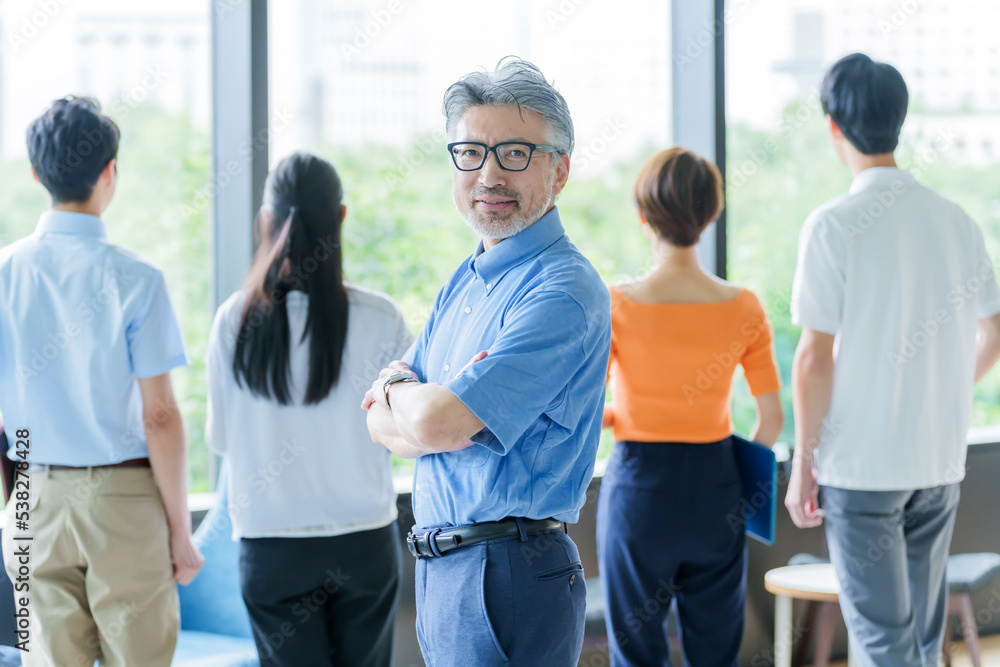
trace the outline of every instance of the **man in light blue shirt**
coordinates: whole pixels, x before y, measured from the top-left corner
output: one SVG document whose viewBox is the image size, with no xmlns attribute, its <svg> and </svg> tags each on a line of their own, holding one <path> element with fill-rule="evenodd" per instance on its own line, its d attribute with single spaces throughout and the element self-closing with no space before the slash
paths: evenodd
<svg viewBox="0 0 1000 667">
<path fill-rule="evenodd" d="M 162 273 L 156 266 L 109 242 L 101 218 L 87 213 L 51 210 L 42 214 L 34 234 L 0 250 L 0 284 L 8 287 L 0 297 L 0 312 L 6 325 L 0 334 L 0 404 L 8 424 L 29 426 L 33 437 L 28 456 L 29 463 L 98 467 L 148 456 L 143 420 L 142 399 L 137 378 L 156 377 L 188 362 Z"/>
<path fill-rule="evenodd" d="M 28 150 L 34 176 L 50 193 L 52 204 L 32 235 L 0 249 L 0 404 L 11 445 L 8 457 L 19 462 L 16 493 L 7 504 L 3 548 L 7 572 L 19 593 L 27 596 L 29 628 L 18 627 L 24 665 L 108 664 L 162 666 L 171 664 L 179 626 L 176 580 L 186 585 L 204 562 L 191 540 L 191 526 L 186 504 L 186 448 L 180 415 L 171 387 L 169 371 L 188 362 L 162 273 L 156 266 L 108 242 L 101 216 L 113 197 L 117 179 L 118 128 L 91 99 L 67 98 L 58 101 L 28 128 Z"/>
<path fill-rule="evenodd" d="M 530 62 L 502 60 L 495 72 L 470 74 L 449 88 L 444 100 L 457 209 L 483 240 L 473 255 L 461 265 L 439 294 L 423 332 L 404 359 L 383 370 L 365 399 L 372 438 L 400 456 L 417 458 L 413 499 L 416 524 L 407 543 L 417 562 L 417 634 L 428 665 L 576 665 L 582 645 L 586 590 L 578 550 L 562 527 L 577 520 L 593 470 L 600 432 L 610 340 L 610 297 L 597 272 L 567 238 L 553 200 L 566 184 L 573 141 L 572 123 L 564 99 Z"/>
</svg>

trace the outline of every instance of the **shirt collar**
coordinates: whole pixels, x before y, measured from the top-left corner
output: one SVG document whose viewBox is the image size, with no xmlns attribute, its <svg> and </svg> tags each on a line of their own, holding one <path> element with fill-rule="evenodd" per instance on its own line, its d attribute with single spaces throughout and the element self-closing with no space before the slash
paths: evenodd
<svg viewBox="0 0 1000 667">
<path fill-rule="evenodd" d="M 36 228 L 36 233 L 43 234 L 49 233 L 68 234 L 82 236 L 92 236 L 102 239 L 106 238 L 106 232 L 104 224 L 99 217 L 83 213 L 50 210 L 42 214 Z"/>
<path fill-rule="evenodd" d="M 537 255 L 565 234 L 557 208 L 555 207 L 526 229 L 494 245 L 489 251 L 485 251 L 482 240 L 469 262 L 469 267 L 481 280 L 490 285 L 495 284 L 512 268 L 526 260 Z"/>
<path fill-rule="evenodd" d="M 851 195 L 865 190 L 876 189 L 888 189 L 896 183 L 907 185 L 912 183 L 916 180 L 908 171 L 893 167 L 871 167 L 858 173 L 854 178 L 849 189 Z"/>
</svg>

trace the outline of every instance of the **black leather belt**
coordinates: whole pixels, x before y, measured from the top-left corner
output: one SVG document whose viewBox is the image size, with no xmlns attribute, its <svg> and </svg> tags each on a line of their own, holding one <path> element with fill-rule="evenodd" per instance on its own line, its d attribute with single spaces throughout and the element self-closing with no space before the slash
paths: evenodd
<svg viewBox="0 0 1000 667">
<path fill-rule="evenodd" d="M 457 527 L 436 528 L 430 529 L 418 535 L 411 530 L 407 537 L 407 548 L 416 559 L 440 557 L 449 551 L 494 539 L 519 535 L 522 529 L 527 533 L 533 533 L 551 530 L 565 530 L 565 524 L 552 518 L 539 520 L 521 519 L 519 527 L 517 518 L 507 518 L 496 522 L 486 522 Z"/>
</svg>

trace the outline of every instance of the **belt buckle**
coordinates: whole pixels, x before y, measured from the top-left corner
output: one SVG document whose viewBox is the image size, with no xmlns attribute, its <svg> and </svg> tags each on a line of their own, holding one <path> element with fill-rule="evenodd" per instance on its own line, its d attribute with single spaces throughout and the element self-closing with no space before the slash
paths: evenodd
<svg viewBox="0 0 1000 667">
<path fill-rule="evenodd" d="M 406 540 L 407 547 L 411 554 L 418 560 L 427 557 L 423 554 L 421 554 L 417 544 L 419 539 L 412 531 L 408 533 Z"/>
</svg>

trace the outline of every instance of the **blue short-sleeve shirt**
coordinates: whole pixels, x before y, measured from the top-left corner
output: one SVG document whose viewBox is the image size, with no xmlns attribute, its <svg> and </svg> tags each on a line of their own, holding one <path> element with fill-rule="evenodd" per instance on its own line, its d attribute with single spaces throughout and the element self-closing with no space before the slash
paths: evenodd
<svg viewBox="0 0 1000 667">
<path fill-rule="evenodd" d="M 96 216 L 51 210 L 42 215 L 34 234 L 0 249 L 0 406 L 6 430 L 28 429 L 30 435 L 29 462 L 79 466 L 104 465 L 147 456 L 142 400 L 137 378 L 158 376 L 188 361 L 162 272 L 153 264 L 107 241 L 103 222 Z"/>
<path fill-rule="evenodd" d="M 553 209 L 525 230 L 485 251 L 482 245 L 457 270 L 439 294 L 423 332 L 405 359 L 423 382 L 439 382 L 450 390 L 486 425 L 467 449 L 423 456 L 417 460 L 413 496 L 415 520 L 419 526 L 456 525 L 499 520 L 509 516 L 576 522 L 592 475 L 600 435 L 611 330 L 609 293 L 596 271 L 566 236 L 557 209 Z M 469 361 L 483 349 L 488 357 L 470 366 Z"/>
</svg>

